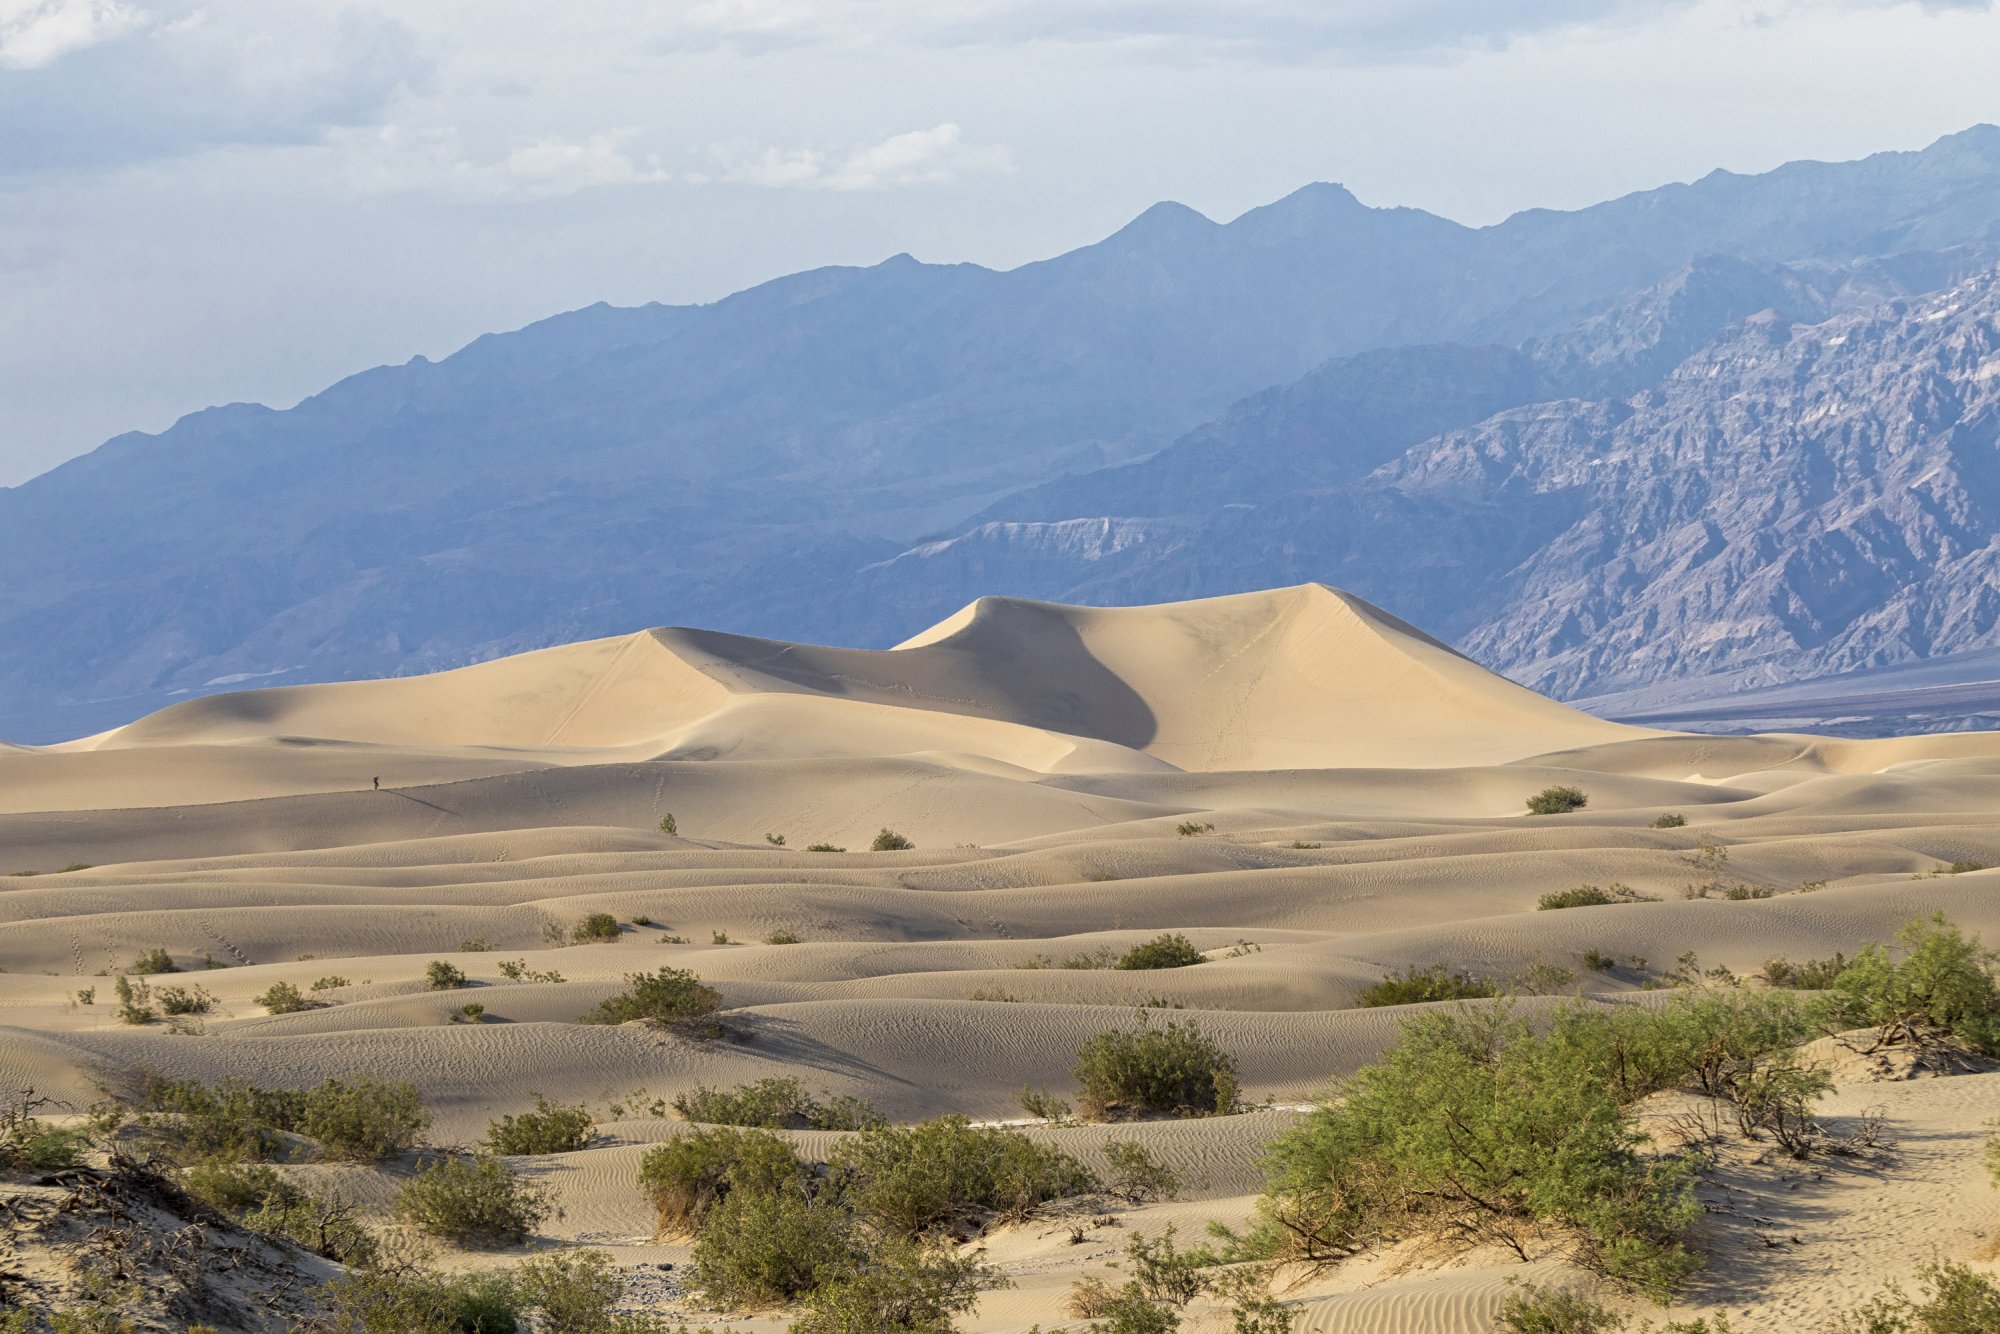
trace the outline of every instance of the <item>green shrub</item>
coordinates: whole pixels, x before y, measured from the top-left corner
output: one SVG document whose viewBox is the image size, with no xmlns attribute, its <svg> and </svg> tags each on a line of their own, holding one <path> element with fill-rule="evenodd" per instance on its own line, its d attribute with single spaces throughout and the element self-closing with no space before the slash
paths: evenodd
<svg viewBox="0 0 2000 1334">
<path fill-rule="evenodd" d="M 711 943 L 714 945 L 727 945 L 731 943 L 731 939 L 726 930 L 717 930 L 712 932 L 711 937 Z"/>
<path fill-rule="evenodd" d="M 737 1309 L 787 1304 L 856 1270 L 863 1255 L 852 1233 L 852 1219 L 843 1208 L 811 1198 L 804 1190 L 789 1186 L 773 1190 L 732 1190 L 708 1212 L 691 1254 L 695 1286 L 711 1301 L 724 1308 Z"/>
<path fill-rule="evenodd" d="M 323 1157 L 351 1161 L 376 1161 L 412 1149 L 431 1120 L 413 1085 L 356 1077 L 347 1080 L 331 1079 L 308 1089 L 266 1090 L 239 1079 L 226 1079 L 208 1087 L 195 1080 L 151 1079 L 145 1093 L 147 1113 L 169 1115 L 170 1121 L 149 1115 L 147 1126 L 162 1135 L 185 1162 L 220 1158 L 257 1160 L 275 1155 L 284 1147 L 283 1135 L 298 1134 L 316 1142 Z"/>
<path fill-rule="evenodd" d="M 536 1314 L 535 1334 L 617 1334 L 620 1324 L 615 1310 L 624 1297 L 624 1283 L 607 1254 L 599 1251 L 559 1251 L 537 1256 L 512 1270 L 510 1276 L 514 1293 L 521 1306 Z"/>
<path fill-rule="evenodd" d="M 1113 1119 L 1151 1114 L 1186 1116 L 1229 1114 L 1237 1109 L 1239 1086 L 1233 1059 L 1191 1020 L 1172 1022 L 1155 1028 L 1143 1011 L 1133 1028 L 1111 1030 L 1089 1039 L 1080 1047 L 1073 1074 L 1081 1085 L 1080 1108 L 1086 1119 Z"/>
<path fill-rule="evenodd" d="M 697 1233 L 709 1212 L 729 1194 L 741 1190 L 768 1194 L 782 1189 L 803 1190 L 809 1178 L 808 1169 L 784 1140 L 761 1130 L 706 1129 L 668 1141 L 649 1150 L 641 1160 L 639 1181 L 655 1210 L 662 1236 L 685 1236 Z"/>
<path fill-rule="evenodd" d="M 117 1012 L 121 1022 L 133 1025 L 141 1025 L 153 1022 L 158 1016 L 152 1004 L 152 991 L 150 985 L 143 981 L 136 981 L 120 976 L 114 981 L 114 994 L 118 1003 Z"/>
<path fill-rule="evenodd" d="M 1529 797 L 1526 802 L 1526 807 L 1530 814 L 1545 815 L 1570 813 L 1584 808 L 1588 801 L 1587 794 L 1578 787 L 1567 785 L 1552 785 Z"/>
<path fill-rule="evenodd" d="M 786 930 L 777 930 L 766 935 L 762 942 L 767 945 L 790 945 L 800 943 L 800 938 L 796 933 Z"/>
<path fill-rule="evenodd" d="M 1030 1116 L 1041 1120 L 1060 1123 L 1071 1119 L 1074 1109 L 1069 1101 L 1046 1091 L 1031 1087 L 1024 1087 L 1020 1096 L 1020 1106 Z"/>
<path fill-rule="evenodd" d="M 277 982 L 255 998 L 255 1003 L 264 1006 L 270 1014 L 286 1014 L 300 1012 L 314 1007 L 314 1003 L 308 1000 L 293 983 Z"/>
<path fill-rule="evenodd" d="M 1668 829 L 1685 827 L 1687 823 L 1686 817 L 1678 813 L 1663 813 L 1651 822 L 1650 827 L 1656 829 Z"/>
<path fill-rule="evenodd" d="M 616 918 L 608 913 L 599 912 L 587 915 L 575 924 L 570 933 L 571 942 L 577 944 L 611 942 L 617 941 L 623 932 Z"/>
<path fill-rule="evenodd" d="M 1195 837 L 1207 833 L 1213 832 L 1215 827 L 1212 822 L 1199 822 L 1190 820 L 1181 822 L 1176 826 L 1176 833 L 1181 837 Z"/>
<path fill-rule="evenodd" d="M 584 1106 L 554 1104 L 538 1094 L 535 1109 L 518 1115 L 505 1115 L 490 1123 L 485 1139 L 486 1148 L 492 1153 L 507 1156 L 541 1155 L 578 1151 L 588 1146 L 595 1134 L 592 1118 Z"/>
<path fill-rule="evenodd" d="M 1593 948 L 1582 952 L 1580 960 L 1587 969 L 1602 972 L 1611 971 L 1616 965 L 1616 960 L 1610 955 Z"/>
<path fill-rule="evenodd" d="M 1530 1282 L 1520 1284 L 1503 1302 L 1499 1317 L 1499 1328 L 1509 1334 L 1606 1334 L 1619 1328 L 1623 1322 L 1612 1310 L 1583 1292 L 1574 1289 L 1543 1286 Z"/>
<path fill-rule="evenodd" d="M 508 1246 L 522 1243 L 555 1212 L 545 1188 L 520 1178 L 498 1157 L 484 1154 L 466 1158 L 444 1158 L 422 1169 L 394 1196 L 394 1214 L 426 1234 L 462 1245 Z"/>
<path fill-rule="evenodd" d="M 675 816 L 671 813 L 666 813 L 661 817 L 658 827 L 661 833 L 671 836 L 678 836 L 678 825 Z"/>
<path fill-rule="evenodd" d="M 886 1124 L 886 1119 L 867 1102 L 847 1095 L 836 1096 L 823 1103 L 808 1094 L 801 1080 L 794 1077 L 770 1077 L 726 1091 L 700 1087 L 675 1097 L 672 1106 L 686 1120 L 710 1124 L 776 1129 L 858 1130 Z"/>
<path fill-rule="evenodd" d="M 513 1284 L 506 1276 L 490 1273 L 472 1273 L 449 1277 L 424 1270 L 395 1269 L 350 1273 L 334 1279 L 323 1291 L 324 1302 L 339 1334 L 520 1334 L 523 1312 Z"/>
<path fill-rule="evenodd" d="M 974 1127 L 962 1116 L 945 1116 L 905 1127 L 879 1127 L 865 1131 L 836 1147 L 829 1163 L 847 1206 L 887 1236 L 913 1239 L 942 1227 L 978 1227 L 994 1217 L 1017 1221 L 1048 1202 L 1097 1190 L 1096 1178 L 1070 1155 L 1009 1128 Z"/>
<path fill-rule="evenodd" d="M 872 1252 L 866 1262 L 845 1275 L 816 1287 L 808 1297 L 806 1315 L 791 1326 L 792 1334 L 953 1334 L 953 1317 L 971 1311 L 983 1290 L 1011 1286 L 1010 1281 L 977 1256 L 960 1256 L 947 1244 L 890 1246 Z"/>
<path fill-rule="evenodd" d="M 654 973 L 633 973 L 625 976 L 629 990 L 600 1003 L 596 1010 L 580 1018 L 579 1023 L 616 1024 L 638 1020 L 669 1027 L 697 1036 L 717 1036 L 722 1028 L 713 1018 L 721 1003 L 721 993 L 703 984 L 692 971 L 663 966 Z"/>
<path fill-rule="evenodd" d="M 213 1008 L 214 997 L 199 986 L 191 988 L 171 985 L 158 988 L 155 992 L 155 998 L 162 1012 L 174 1016 L 208 1013 Z"/>
<path fill-rule="evenodd" d="M 326 990 L 337 989 L 351 985 L 350 981 L 344 977 L 333 975 L 329 975 L 317 979 L 311 984 L 309 989 L 316 992 Z"/>
<path fill-rule="evenodd" d="M 905 836 L 884 826 L 871 842 L 871 851 L 876 852 L 910 850 L 915 849 L 915 844 Z"/>
<path fill-rule="evenodd" d="M 826 842 L 810 844 L 805 850 L 809 852 L 824 853 L 843 853 L 848 850 L 844 847 L 839 847 Z"/>
<path fill-rule="evenodd" d="M 1107 1183 L 1112 1193 L 1135 1205 L 1152 1200 L 1172 1200 L 1177 1198 L 1182 1184 L 1178 1173 L 1157 1159 L 1141 1144 L 1135 1141 L 1113 1140 L 1105 1144 L 1104 1151 L 1108 1169 Z"/>
<path fill-rule="evenodd" d="M 139 976 L 147 976 L 179 972 L 180 970 L 163 947 L 152 947 L 139 955 L 126 971 Z"/>
<path fill-rule="evenodd" d="M 467 979 L 463 971 L 447 961 L 433 960 L 426 966 L 425 977 L 430 990 L 457 989 L 467 986 Z"/>
<path fill-rule="evenodd" d="M 1114 967 L 1124 970 L 1147 970 L 1177 968 L 1198 964 L 1205 961 L 1203 954 L 1193 946 L 1186 936 L 1178 933 L 1164 933 L 1147 942 L 1134 946 L 1117 959 Z"/>
<path fill-rule="evenodd" d="M 313 1253 L 348 1265 L 374 1264 L 380 1253 L 380 1243 L 361 1221 L 357 1207 L 339 1197 L 316 1194 L 283 1178 L 269 1166 L 216 1163 L 193 1167 L 181 1174 L 181 1184 L 193 1195 L 225 1213 L 248 1229 L 284 1239 Z"/>
<path fill-rule="evenodd" d="M 1537 910 L 1555 910 L 1581 907 L 1657 901 L 1615 881 L 1607 887 L 1584 885 L 1566 890 L 1550 892 L 1541 896 L 1537 903 Z"/>
<path fill-rule="evenodd" d="M 1498 1244 L 1526 1257 L 1531 1238 L 1554 1231 L 1568 1234 L 1578 1261 L 1662 1296 L 1699 1264 L 1684 1238 L 1702 1210 L 1693 1192 L 1694 1164 L 1641 1157 L 1642 1138 L 1608 1077 L 1617 1035 L 1578 1007 L 1569 1007 L 1541 1034 L 1505 1011 L 1435 1010 L 1404 1020 L 1401 1041 L 1376 1065 L 1364 1069 L 1270 1147 L 1262 1239 L 1275 1253 L 1322 1261 L 1409 1236 L 1456 1248 Z"/>
<path fill-rule="evenodd" d="M 1832 991 L 1848 1021 L 1876 1027 L 1883 1041 L 1928 1043 L 1947 1038 L 1985 1055 L 2000 1052 L 2000 990 L 1992 970 L 1997 956 L 1975 937 L 1968 937 L 1941 914 L 1907 923 L 1899 932 L 1894 947 L 1869 945 L 1832 981 Z"/>
<path fill-rule="evenodd" d="M 1088 1328 L 1108 1334 L 1148 1334 L 1179 1329 L 1181 1309 L 1212 1286 L 1217 1276 L 1209 1273 L 1219 1258 L 1205 1248 L 1183 1253 L 1174 1244 L 1175 1229 L 1170 1226 L 1157 1238 L 1135 1235 L 1127 1244 L 1125 1268 L 1132 1275 L 1116 1290 L 1094 1276 L 1075 1283 L 1066 1305 L 1071 1314 L 1094 1321 Z"/>
<path fill-rule="evenodd" d="M 88 1146 L 88 1136 L 84 1130 L 54 1126 L 32 1114 L 43 1104 L 30 1093 L 16 1095 L 0 1111 L 0 1172 L 46 1172 L 72 1167 L 80 1163 Z"/>
<path fill-rule="evenodd" d="M 1794 963 L 1781 957 L 1774 957 L 1764 964 L 1759 975 L 1768 986 L 1786 989 L 1821 991 L 1831 988 L 1835 980 L 1847 967 L 1848 961 L 1844 955 L 1837 952 L 1832 958 Z"/>
<path fill-rule="evenodd" d="M 1896 1284 L 1853 1312 L 1840 1328 L 1853 1334 L 1973 1334 L 2000 1329 L 2000 1288 L 1989 1278 L 1960 1264 L 1934 1261 L 1917 1269 L 1923 1291 L 1921 1300 L 1910 1298 Z"/>
<path fill-rule="evenodd" d="M 1498 995 L 1498 988 L 1490 981 L 1474 977 L 1464 972 L 1452 972 L 1441 962 L 1424 969 L 1411 965 L 1400 973 L 1392 973 L 1358 993 L 1356 1003 L 1364 1008 L 1490 997 Z"/>
</svg>

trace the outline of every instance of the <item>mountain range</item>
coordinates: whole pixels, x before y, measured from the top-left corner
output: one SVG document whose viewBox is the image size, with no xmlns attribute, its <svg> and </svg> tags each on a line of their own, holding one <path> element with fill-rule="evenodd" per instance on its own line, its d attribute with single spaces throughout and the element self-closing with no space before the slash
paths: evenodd
<svg viewBox="0 0 2000 1334">
<path fill-rule="evenodd" d="M 884 647 L 986 593 L 1090 603 L 1151 602 L 1316 581 L 1337 583 L 1443 635 L 1483 664 L 1563 698 L 1722 691 L 1970 653 L 1994 644 L 2000 474 L 2000 129 L 1981 125 L 1916 152 L 1705 177 L 1573 212 L 1533 211 L 1478 229 L 1316 184 L 1225 224 L 1162 203 L 1097 245 L 1007 272 L 909 259 L 797 274 L 703 307 L 588 308 L 476 341 L 450 358 L 368 370 L 284 411 L 244 403 L 195 413 L 158 435 L 127 434 L 0 497 L 0 734 L 32 742 L 115 724 L 174 699 L 236 685 L 406 674 L 662 623 Z"/>
</svg>

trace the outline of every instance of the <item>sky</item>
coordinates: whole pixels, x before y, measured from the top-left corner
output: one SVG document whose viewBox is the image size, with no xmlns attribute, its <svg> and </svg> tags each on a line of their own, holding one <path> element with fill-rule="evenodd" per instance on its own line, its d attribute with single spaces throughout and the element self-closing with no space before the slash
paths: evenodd
<svg viewBox="0 0 2000 1334">
<path fill-rule="evenodd" d="M 157 431 L 203 405 L 248 400 L 286 406 L 357 369 L 448 353 L 479 335 L 592 303 L 699 302 L 817 264 L 871 264 L 896 253 L 1008 267 L 1095 241 L 1163 198 L 1223 220 L 1314 180 L 1340 181 L 1371 205 L 1415 205 L 1476 226 L 1528 207 L 1573 207 L 1701 174 L 1909 148 L 2000 115 L 2000 9 L 1984 0 L 564 0 L 0 0 L 0 486 L 16 484 L 125 430 Z"/>
</svg>

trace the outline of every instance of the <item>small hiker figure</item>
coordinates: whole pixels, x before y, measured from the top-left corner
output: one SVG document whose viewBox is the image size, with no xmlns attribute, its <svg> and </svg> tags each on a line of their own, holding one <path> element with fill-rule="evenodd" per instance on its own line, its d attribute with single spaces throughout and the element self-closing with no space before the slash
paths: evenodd
<svg viewBox="0 0 2000 1334">
<path fill-rule="evenodd" d="M 380 780 L 379 776 L 373 777 L 373 784 L 374 790 L 379 791 L 380 789 Z"/>
</svg>

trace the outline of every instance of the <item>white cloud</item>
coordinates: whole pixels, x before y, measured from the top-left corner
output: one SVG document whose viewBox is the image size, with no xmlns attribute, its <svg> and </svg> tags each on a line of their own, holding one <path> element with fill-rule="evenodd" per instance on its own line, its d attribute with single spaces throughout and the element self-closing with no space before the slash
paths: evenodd
<svg viewBox="0 0 2000 1334">
<path fill-rule="evenodd" d="M 409 29 L 392 18 L 350 7 L 240 0 L 0 0 L 0 175 L 67 173 L 166 158 L 217 146 L 315 143 L 330 127 L 377 122 L 392 100 L 423 84 L 430 70 Z"/>
<path fill-rule="evenodd" d="M 341 165 L 335 176 L 349 193 L 366 196 L 424 194 L 475 202 L 525 201 L 558 198 L 601 187 L 662 184 L 677 179 L 652 155 L 636 153 L 631 146 L 639 131 L 632 129 L 609 131 L 580 139 L 540 138 L 520 143 L 484 161 L 467 149 L 458 130 L 450 127 L 412 129 L 385 127 L 333 130 L 326 141 Z"/>
<path fill-rule="evenodd" d="M 1004 172 L 1013 170 L 1012 154 L 1004 148 L 965 145 L 959 125 L 947 122 L 928 129 L 907 132 L 834 156 L 815 149 L 782 150 L 769 147 L 748 156 L 717 152 L 726 164 L 721 173 L 722 181 L 775 188 L 857 191 L 948 182 L 962 175 L 983 172 Z"/>
<path fill-rule="evenodd" d="M 1287 62 L 1315 59 L 1368 63 L 1434 59 L 1470 51 L 1503 49 L 1524 38 L 1578 29 L 1639 26 L 1696 6 L 1704 0 L 703 0 L 662 9 L 661 39 L 670 49 L 701 50 L 724 45 L 748 53 L 812 46 L 855 47 L 906 45 L 956 47 L 1046 44 L 1108 44 L 1178 60 L 1190 55 L 1233 56 Z M 1762 11 L 1798 11 L 1817 7 L 1878 8 L 1914 7 L 1929 12 L 1991 9 L 1996 0 L 1832 0 L 1757 0 Z"/>
<path fill-rule="evenodd" d="M 0 69 L 38 69 L 48 66 L 69 52 L 90 47 L 139 25 L 142 16 L 116 0 L 0 0 Z"/>
</svg>

